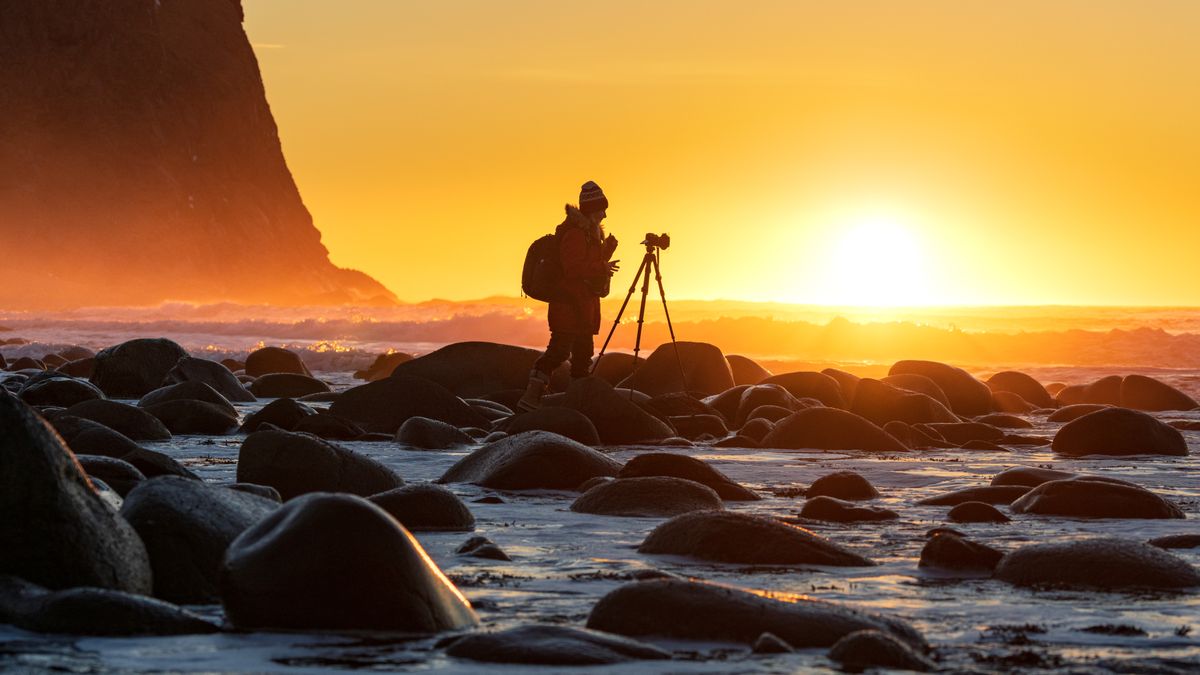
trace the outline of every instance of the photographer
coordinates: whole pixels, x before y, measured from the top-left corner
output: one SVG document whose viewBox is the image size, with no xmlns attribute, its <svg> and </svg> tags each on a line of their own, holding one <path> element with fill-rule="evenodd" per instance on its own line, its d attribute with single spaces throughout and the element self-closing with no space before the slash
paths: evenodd
<svg viewBox="0 0 1200 675">
<path fill-rule="evenodd" d="M 595 182 L 589 181 L 582 186 L 578 207 L 566 205 L 566 218 L 556 229 L 562 273 L 561 296 L 549 303 L 548 321 L 551 334 L 547 350 L 535 363 L 526 392 L 517 404 L 523 411 L 537 408 L 549 382 L 551 373 L 570 357 L 572 378 L 588 376 L 594 351 L 593 336 L 598 334 L 600 325 L 600 298 L 607 296 L 612 275 L 618 268 L 617 261 L 610 261 L 617 246 L 616 238 L 605 233 L 602 225 L 609 203 L 601 188 Z"/>
</svg>

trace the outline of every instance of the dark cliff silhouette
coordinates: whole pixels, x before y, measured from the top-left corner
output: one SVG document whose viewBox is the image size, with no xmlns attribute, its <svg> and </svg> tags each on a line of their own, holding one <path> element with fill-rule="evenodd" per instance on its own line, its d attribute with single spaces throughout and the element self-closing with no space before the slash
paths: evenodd
<svg viewBox="0 0 1200 675">
<path fill-rule="evenodd" d="M 333 266 L 286 164 L 253 51 L 242 26 L 243 14 L 239 0 L 7 0 L 0 4 L 0 207 L 0 244 L 6 281 L 0 285 L 0 307 L 27 308 L 154 304 L 165 300 L 261 302 L 288 304 L 390 304 L 396 297 L 367 274 Z"/>
</svg>

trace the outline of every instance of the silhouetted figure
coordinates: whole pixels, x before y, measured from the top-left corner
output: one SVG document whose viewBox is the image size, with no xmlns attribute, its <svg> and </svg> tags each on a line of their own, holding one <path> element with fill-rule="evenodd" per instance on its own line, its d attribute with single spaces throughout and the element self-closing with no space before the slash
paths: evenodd
<svg viewBox="0 0 1200 675">
<path fill-rule="evenodd" d="M 611 276 L 618 268 L 616 260 L 609 262 L 617 246 L 616 237 L 605 234 L 602 225 L 609 203 L 601 188 L 595 182 L 589 181 L 582 186 L 578 206 L 566 205 L 566 219 L 555 229 L 562 268 L 561 295 L 549 303 L 548 320 L 551 336 L 547 350 L 535 363 L 526 392 L 517 404 L 521 410 L 531 410 L 537 407 L 555 369 L 570 357 L 572 377 L 584 377 L 589 374 L 594 347 L 593 338 L 599 331 L 601 320 L 599 299 L 607 295 Z"/>
</svg>

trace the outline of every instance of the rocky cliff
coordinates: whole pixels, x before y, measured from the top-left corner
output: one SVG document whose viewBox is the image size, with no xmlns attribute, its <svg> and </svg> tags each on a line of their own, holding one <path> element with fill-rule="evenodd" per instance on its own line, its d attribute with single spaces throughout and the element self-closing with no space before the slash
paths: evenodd
<svg viewBox="0 0 1200 675">
<path fill-rule="evenodd" d="M 153 304 L 168 300 L 295 304 L 391 303 L 395 296 L 368 275 L 332 265 L 286 164 L 253 51 L 242 27 L 242 9 L 239 0 L 3 0 L 0 11 L 0 309 Z"/>
</svg>

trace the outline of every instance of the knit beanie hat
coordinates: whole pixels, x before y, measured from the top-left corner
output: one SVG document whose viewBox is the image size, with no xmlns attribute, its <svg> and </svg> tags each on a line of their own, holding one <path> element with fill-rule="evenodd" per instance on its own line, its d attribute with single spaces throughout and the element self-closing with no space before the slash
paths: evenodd
<svg viewBox="0 0 1200 675">
<path fill-rule="evenodd" d="M 579 207 L 581 212 L 586 214 L 608 210 L 609 203 L 601 188 L 594 181 L 587 181 L 581 188 L 579 200 Z"/>
</svg>

